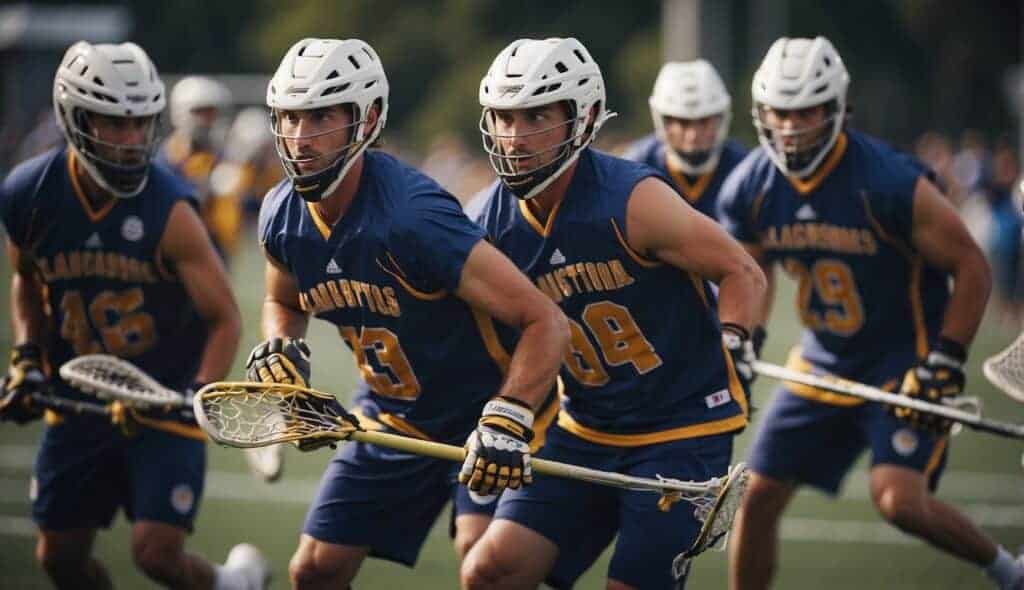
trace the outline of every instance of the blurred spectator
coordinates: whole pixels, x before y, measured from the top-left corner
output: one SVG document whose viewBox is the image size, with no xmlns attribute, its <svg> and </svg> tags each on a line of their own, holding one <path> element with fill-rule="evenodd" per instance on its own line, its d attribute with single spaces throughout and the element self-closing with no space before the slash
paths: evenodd
<svg viewBox="0 0 1024 590">
<path fill-rule="evenodd" d="M 978 130 L 968 129 L 963 132 L 960 142 L 960 148 L 953 160 L 953 172 L 957 185 L 963 188 L 965 194 L 969 195 L 976 191 L 984 179 L 988 162 L 988 156 L 984 138 Z"/>
<path fill-rule="evenodd" d="M 215 166 L 210 178 L 211 193 L 219 200 L 231 204 L 232 211 L 239 211 L 251 221 L 255 219 L 264 195 L 283 178 L 283 171 L 276 153 L 268 110 L 263 107 L 248 107 L 238 112 L 228 132 L 222 160 Z"/>
<path fill-rule="evenodd" d="M 211 78 L 200 76 L 190 76 L 182 79 L 174 86 L 170 96 L 170 117 L 173 130 L 158 154 L 158 160 L 169 166 L 193 186 L 202 217 L 218 250 L 227 261 L 237 246 L 241 225 L 241 215 L 238 201 L 218 198 L 210 188 L 210 175 L 221 158 L 233 98 L 227 87 Z"/>
<path fill-rule="evenodd" d="M 944 191 L 957 206 L 961 205 L 966 197 L 962 188 L 958 183 L 954 170 L 954 158 L 952 145 L 947 136 L 937 132 L 930 131 L 923 134 L 917 141 L 915 145 L 915 152 L 917 157 L 930 168 L 936 172 L 939 183 L 943 186 Z"/>
</svg>

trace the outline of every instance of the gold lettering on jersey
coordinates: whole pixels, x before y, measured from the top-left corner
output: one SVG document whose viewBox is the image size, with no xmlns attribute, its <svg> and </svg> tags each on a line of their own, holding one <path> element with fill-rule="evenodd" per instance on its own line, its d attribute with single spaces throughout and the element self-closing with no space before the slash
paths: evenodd
<svg viewBox="0 0 1024 590">
<path fill-rule="evenodd" d="M 761 245 L 766 249 L 790 251 L 812 249 L 851 254 L 875 255 L 878 250 L 878 243 L 873 233 L 868 228 L 845 227 L 819 222 L 799 222 L 776 227 L 770 227 L 762 233 Z"/>
<path fill-rule="evenodd" d="M 332 279 L 320 283 L 304 292 L 299 294 L 300 309 L 309 313 L 317 314 L 345 308 L 367 308 L 373 313 L 395 317 L 399 317 L 402 313 L 393 287 L 376 285 L 348 279 Z"/>
<path fill-rule="evenodd" d="M 81 251 L 60 252 L 50 257 L 41 257 L 37 259 L 37 267 L 46 283 L 84 278 L 107 278 L 133 283 L 157 283 L 157 277 L 152 262 L 132 258 L 120 253 L 91 250 Z"/>
<path fill-rule="evenodd" d="M 630 275 L 621 261 L 616 258 L 605 262 L 580 262 L 560 266 L 549 272 L 535 278 L 535 283 L 540 290 L 556 303 L 560 303 L 564 300 L 577 294 L 618 290 L 634 283 L 635 279 Z"/>
</svg>

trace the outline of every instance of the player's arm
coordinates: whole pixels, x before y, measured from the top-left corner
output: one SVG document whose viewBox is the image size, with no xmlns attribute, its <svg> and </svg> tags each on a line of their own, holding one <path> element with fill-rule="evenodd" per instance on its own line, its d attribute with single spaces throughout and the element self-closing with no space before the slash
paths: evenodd
<svg viewBox="0 0 1024 590">
<path fill-rule="evenodd" d="M 914 246 L 929 264 L 947 272 L 954 278 L 953 290 L 946 308 L 939 340 L 931 343 L 929 354 L 906 372 L 900 388 L 901 393 L 935 403 L 950 403 L 955 405 L 965 386 L 964 366 L 968 347 L 977 332 L 991 288 L 991 271 L 980 249 L 968 233 L 957 212 L 935 186 L 923 175 L 917 179 L 914 190 L 911 238 Z M 946 433 L 952 422 L 906 408 L 894 407 L 890 410 L 897 416 L 913 424 Z"/>
<path fill-rule="evenodd" d="M 472 248 L 462 269 L 456 294 L 472 306 L 508 325 L 519 328 L 521 335 L 512 357 L 506 378 L 497 396 L 485 405 L 476 429 L 466 441 L 466 456 L 457 480 L 472 490 L 486 495 L 498 493 L 507 487 L 514 489 L 532 482 L 529 444 L 533 437 L 534 410 L 540 406 L 553 385 L 570 337 L 567 320 L 561 310 L 535 287 L 506 257 L 482 238 Z"/>
<path fill-rule="evenodd" d="M 627 208 L 627 237 L 630 247 L 637 252 L 713 281 L 719 285 L 719 316 L 722 322 L 737 325 L 749 331 L 762 320 L 767 281 L 761 268 L 752 256 L 716 222 L 693 208 L 661 180 L 652 177 L 641 181 L 633 190 Z"/>
<path fill-rule="evenodd" d="M 33 343 L 41 346 L 46 340 L 47 320 L 44 304 L 43 286 L 39 280 L 32 258 L 8 238 L 6 242 L 7 254 L 13 270 L 11 285 L 11 322 L 13 339 L 16 344 Z"/>
<path fill-rule="evenodd" d="M 267 253 L 267 261 L 265 271 L 265 283 L 266 293 L 263 304 L 261 320 L 262 330 L 265 338 L 282 337 L 303 338 L 306 333 L 308 325 L 308 315 L 300 306 L 299 289 L 295 278 Z"/>
<path fill-rule="evenodd" d="M 456 295 L 475 308 L 481 310 L 505 324 L 520 329 L 521 336 L 513 353 L 506 378 L 498 395 L 518 400 L 535 409 L 541 405 L 553 385 L 569 341 L 568 321 L 560 309 L 519 271 L 511 261 L 485 240 L 480 240 L 472 249 L 464 265 Z"/>
<path fill-rule="evenodd" d="M 209 237 L 193 207 L 185 201 L 179 201 L 172 209 L 169 222 L 161 241 L 160 248 L 163 256 L 174 265 L 175 270 L 201 318 L 207 323 L 208 338 L 195 379 L 202 384 L 220 380 L 227 375 L 239 345 L 241 329 L 241 320 L 239 310 L 231 289 L 224 266 L 215 251 Z"/>
<path fill-rule="evenodd" d="M 943 320 L 941 335 L 965 348 L 970 345 L 980 324 L 991 288 L 991 270 L 982 252 L 967 230 L 958 213 L 938 189 L 924 175 L 917 179 L 914 191 L 912 234 L 913 245 L 930 265 L 948 272 L 954 279 L 953 290 Z"/>
</svg>

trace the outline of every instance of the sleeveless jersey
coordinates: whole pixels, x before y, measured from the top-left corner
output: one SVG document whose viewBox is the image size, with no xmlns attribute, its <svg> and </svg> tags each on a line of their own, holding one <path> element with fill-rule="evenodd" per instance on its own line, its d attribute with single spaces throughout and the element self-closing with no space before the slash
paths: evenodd
<svg viewBox="0 0 1024 590">
<path fill-rule="evenodd" d="M 635 185 L 652 175 L 668 182 L 652 168 L 586 148 L 581 155 L 566 195 L 544 223 L 536 219 L 526 204 L 497 182 L 478 219 L 495 245 L 514 261 L 569 316 L 572 335 L 572 350 L 567 353 L 561 370 L 566 394 L 558 424 L 590 442 L 618 446 L 635 446 L 738 430 L 746 425 L 746 398 L 721 345 L 721 332 L 707 282 L 631 250 L 626 239 L 626 206 Z M 515 339 L 502 330 L 504 344 Z"/>
<path fill-rule="evenodd" d="M 799 283 L 797 305 L 804 328 L 800 356 L 794 356 L 791 364 L 806 370 L 808 364 L 826 372 L 880 386 L 889 384 L 929 351 L 929 343 L 937 339 L 949 294 L 947 274 L 926 264 L 911 242 L 914 188 L 919 177 L 929 172 L 914 159 L 862 134 L 848 130 L 840 138 L 817 172 L 803 182 L 783 175 L 760 147 L 752 152 L 728 178 L 721 194 L 721 222 L 739 241 L 759 245 L 769 261 L 776 262 Z M 795 392 L 823 401 L 844 405 L 862 403 L 858 400 L 802 387 Z"/>
<path fill-rule="evenodd" d="M 643 163 L 659 171 L 664 176 L 672 180 L 672 186 L 685 197 L 690 204 L 710 218 L 716 218 L 718 197 L 722 184 L 728 175 L 745 156 L 747 152 L 743 146 L 734 140 L 726 140 L 715 168 L 709 172 L 695 177 L 690 176 L 669 167 L 665 151 L 668 147 L 652 133 L 629 146 L 624 158 Z"/>
<path fill-rule="evenodd" d="M 0 215 L 15 245 L 35 258 L 37 274 L 45 286 L 45 301 L 53 326 L 45 346 L 53 369 L 74 357 L 91 353 L 106 353 L 127 359 L 169 388 L 180 390 L 192 384 L 205 346 L 207 329 L 170 264 L 160 256 L 159 245 L 172 209 L 181 200 L 191 199 L 190 189 L 163 166 L 152 165 L 145 189 L 135 198 L 112 200 L 100 210 L 94 210 L 86 198 L 74 169 L 75 154 L 64 148 L 47 152 L 18 165 L 7 177 L 0 192 Z M 79 398 L 83 395 L 62 383 L 60 394 Z"/>
<path fill-rule="evenodd" d="M 260 213 L 259 236 L 266 253 L 297 280 L 302 309 L 337 326 L 343 340 L 353 352 L 362 377 L 370 390 L 361 400 L 374 419 L 407 434 L 461 444 L 474 427 L 485 402 L 498 393 L 509 357 L 493 356 L 483 334 L 495 333 L 490 319 L 455 296 L 465 260 L 484 232 L 464 215 L 458 202 L 428 176 L 382 152 L 372 150 L 365 152 L 365 162 L 356 196 L 349 208 L 332 228 L 322 221 L 313 206 L 300 197 L 286 178 L 267 194 Z M 328 353 L 313 350 L 313 369 Z"/>
</svg>

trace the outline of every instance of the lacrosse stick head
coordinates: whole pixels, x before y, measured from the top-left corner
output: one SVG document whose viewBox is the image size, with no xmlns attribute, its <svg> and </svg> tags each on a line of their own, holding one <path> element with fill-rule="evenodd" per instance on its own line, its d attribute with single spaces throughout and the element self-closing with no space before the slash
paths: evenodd
<svg viewBox="0 0 1024 590">
<path fill-rule="evenodd" d="M 986 360 L 983 364 L 983 373 L 988 380 L 1009 396 L 1019 402 L 1024 403 L 1024 332 L 1015 341 L 1004 350 Z"/>
<path fill-rule="evenodd" d="M 114 356 L 103 354 L 91 354 L 77 357 L 63 364 L 59 370 L 60 376 L 75 388 L 104 400 L 116 400 L 131 408 L 146 409 L 165 407 L 175 408 L 187 406 L 187 400 L 181 393 L 165 387 L 132 363 Z"/>
<path fill-rule="evenodd" d="M 201 389 L 193 398 L 193 408 L 200 427 L 215 441 L 223 445 L 242 448 L 256 448 L 284 442 L 300 441 L 307 444 L 318 440 L 343 440 L 359 429 L 358 421 L 330 394 L 290 384 L 235 382 L 214 382 Z"/>
<path fill-rule="evenodd" d="M 685 576 L 689 569 L 690 561 L 699 554 L 712 548 L 724 549 L 726 537 L 730 530 L 748 482 L 748 469 L 744 463 L 738 463 L 730 468 L 726 475 L 717 479 L 718 485 L 711 486 L 703 502 L 689 500 L 695 507 L 695 516 L 703 523 L 700 532 L 689 548 L 673 560 L 672 571 L 677 580 Z"/>
</svg>

